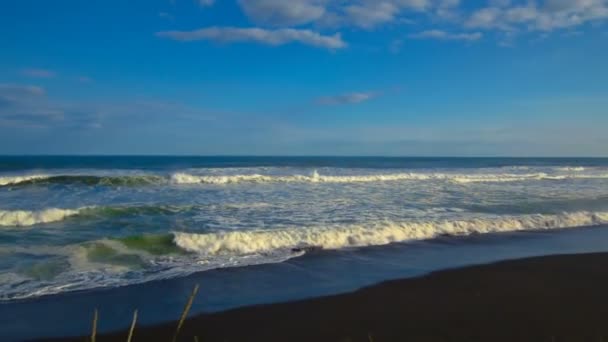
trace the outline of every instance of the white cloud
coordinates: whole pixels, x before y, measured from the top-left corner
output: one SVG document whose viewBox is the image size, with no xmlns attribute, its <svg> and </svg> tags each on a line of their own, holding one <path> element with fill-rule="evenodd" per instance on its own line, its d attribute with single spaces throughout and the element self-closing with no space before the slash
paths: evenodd
<svg viewBox="0 0 608 342">
<path fill-rule="evenodd" d="M 333 105 L 352 104 L 364 102 L 373 98 L 377 95 L 372 92 L 352 92 L 354 93 L 349 93 L 331 96 L 321 97 L 316 102 L 323 105 Z"/>
<path fill-rule="evenodd" d="M 435 1 L 439 4 L 448 4 L 459 2 L 455 0 L 358 0 L 354 1 L 332 0 L 240 0 L 239 2 L 244 12 L 250 19 L 259 24 L 274 26 L 293 26 L 313 23 L 322 26 L 354 26 L 368 29 L 380 24 L 394 22 L 405 19 L 400 15 L 404 12 L 421 12 L 429 10 Z"/>
<path fill-rule="evenodd" d="M 495 27 L 501 24 L 497 21 L 502 15 L 502 9 L 495 7 L 486 7 L 488 8 L 483 8 L 476 11 L 471 14 L 469 19 L 465 24 L 465 26 L 473 28 L 491 28 Z"/>
<path fill-rule="evenodd" d="M 332 35 L 323 35 L 317 32 L 306 29 L 278 29 L 274 30 L 259 28 L 216 27 L 209 27 L 191 31 L 168 31 L 158 32 L 156 36 L 181 41 L 186 41 L 209 40 L 225 43 L 248 42 L 255 42 L 268 45 L 276 46 L 296 42 L 307 45 L 323 48 L 332 49 L 332 50 L 344 48 L 348 45 L 342 39 L 340 33 Z"/>
<path fill-rule="evenodd" d="M 589 22 L 608 19 L 608 0 L 488 0 L 477 2 L 471 6 L 465 6 L 463 0 L 354 0 L 350 1 L 340 0 L 239 0 L 240 5 L 246 15 L 254 22 L 260 25 L 284 28 L 303 25 L 307 25 L 322 29 L 342 27 L 356 27 L 370 30 L 384 25 L 411 22 L 415 18 L 418 23 L 423 22 L 430 23 L 439 30 L 453 31 L 455 27 L 467 31 L 498 31 L 502 33 L 518 34 L 538 32 L 549 32 L 561 29 L 572 29 Z M 445 39 L 475 40 L 478 32 L 453 36 L 447 35 Z"/>
<path fill-rule="evenodd" d="M 460 0 L 441 0 L 438 4 L 434 12 L 436 16 L 442 19 L 451 20 L 456 19 L 459 15 L 457 8 L 460 4 Z"/>
<path fill-rule="evenodd" d="M 247 16 L 257 23 L 274 26 L 288 26 L 304 24 L 314 21 L 322 17 L 325 12 L 325 1 L 315 0 L 240 0 L 239 3 Z"/>
<path fill-rule="evenodd" d="M 484 35 L 480 32 L 466 33 L 452 33 L 440 30 L 428 30 L 417 33 L 409 35 L 409 38 L 416 39 L 426 39 L 449 40 L 474 41 L 481 39 Z"/>
<path fill-rule="evenodd" d="M 608 0 L 545 0 L 540 6 L 535 2 L 529 2 L 524 5 L 514 5 L 509 2 L 504 2 L 499 5 L 478 9 L 471 14 L 465 23 L 466 27 L 473 28 L 496 29 L 507 31 L 522 30 L 547 32 L 565 28 L 575 27 L 596 20 L 608 19 Z"/>
<path fill-rule="evenodd" d="M 364 5 L 352 5 L 345 7 L 344 11 L 351 22 L 356 26 L 364 28 L 371 28 L 379 24 L 390 22 L 394 21 L 399 11 L 399 7 L 393 3 L 384 1 L 386 2 L 371 2 Z"/>
<path fill-rule="evenodd" d="M 34 78 L 52 78 L 56 76 L 56 72 L 55 72 L 51 70 L 43 69 L 32 68 L 28 68 L 21 71 L 26 76 Z"/>
</svg>

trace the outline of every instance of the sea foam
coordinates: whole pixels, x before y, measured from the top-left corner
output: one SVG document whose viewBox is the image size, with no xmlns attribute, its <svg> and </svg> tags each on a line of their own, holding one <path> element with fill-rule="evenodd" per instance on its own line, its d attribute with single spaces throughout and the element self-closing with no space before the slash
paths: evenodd
<svg viewBox="0 0 608 342">
<path fill-rule="evenodd" d="M 174 233 L 174 241 L 181 249 L 207 256 L 222 255 L 241 255 L 266 253 L 278 250 L 315 248 L 330 249 L 383 245 L 395 242 L 429 239 L 444 235 L 457 236 L 486 233 L 508 232 L 526 230 L 540 230 L 573 227 L 590 226 L 608 223 L 608 212 L 593 212 L 582 211 L 555 215 L 534 215 L 502 216 L 454 220 L 426 220 L 406 222 L 379 222 L 371 224 L 313 228 L 295 228 L 275 230 L 241 231 L 202 234 L 179 232 Z"/>
<path fill-rule="evenodd" d="M 86 208 L 74 209 L 69 209 L 50 208 L 36 211 L 18 210 L 0 210 L 0 226 L 30 226 L 38 224 L 60 221 L 72 216 L 77 215 Z"/>
<path fill-rule="evenodd" d="M 48 175 L 24 175 L 20 176 L 12 176 L 0 177 L 0 186 L 13 185 L 17 184 L 31 181 L 35 180 L 39 180 L 46 179 L 50 177 L 52 177 Z"/>
<path fill-rule="evenodd" d="M 402 173 L 357 175 L 321 175 L 315 171 L 310 175 L 270 175 L 254 174 L 232 175 L 195 175 L 184 173 L 176 173 L 171 176 L 171 181 L 176 184 L 226 184 L 246 182 L 255 183 L 267 183 L 271 182 L 282 183 L 298 182 L 303 183 L 358 183 L 392 181 L 423 181 L 432 180 L 449 181 L 457 183 L 491 183 L 527 181 L 536 180 L 550 180 L 608 178 L 608 174 L 550 174 L 541 172 L 535 173 L 510 174 L 506 173 L 489 174 L 423 173 Z"/>
<path fill-rule="evenodd" d="M 394 181 L 448 181 L 456 183 L 490 183 L 550 180 L 581 179 L 603 179 L 608 178 L 608 173 L 594 172 L 583 172 L 587 169 L 580 167 L 560 167 L 544 172 L 512 173 L 492 173 L 488 172 L 476 173 L 405 172 L 339 175 L 340 174 L 319 174 L 316 170 L 309 174 L 293 174 L 289 175 L 252 173 L 219 175 L 192 174 L 184 172 L 179 172 L 164 176 L 152 174 L 103 175 L 67 174 L 45 175 L 41 174 L 8 176 L 0 177 L 0 186 L 25 185 L 34 183 L 53 184 L 76 184 L 94 186 L 141 186 L 171 184 L 213 184 L 256 183 L 359 183 Z"/>
</svg>

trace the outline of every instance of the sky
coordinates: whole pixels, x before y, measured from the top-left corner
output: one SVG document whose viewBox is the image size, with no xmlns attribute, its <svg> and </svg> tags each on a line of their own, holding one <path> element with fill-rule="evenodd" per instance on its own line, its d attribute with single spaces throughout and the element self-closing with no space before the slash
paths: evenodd
<svg viewBox="0 0 608 342">
<path fill-rule="evenodd" d="M 608 156 L 608 0 L 115 0 L 67 0 L 45 1 L 4 1 L 0 6 L 0 154 L 298 155 L 464 156 Z"/>
</svg>

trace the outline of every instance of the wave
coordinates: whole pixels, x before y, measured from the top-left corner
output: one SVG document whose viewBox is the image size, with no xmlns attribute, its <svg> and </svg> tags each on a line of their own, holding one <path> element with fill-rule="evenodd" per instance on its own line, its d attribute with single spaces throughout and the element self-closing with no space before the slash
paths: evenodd
<svg viewBox="0 0 608 342">
<path fill-rule="evenodd" d="M 150 174 L 128 175 L 47 175 L 41 174 L 0 177 L 0 186 L 17 186 L 63 184 L 78 184 L 90 186 L 140 186 L 174 184 L 215 184 L 219 185 L 241 183 L 358 183 L 396 181 L 449 181 L 457 183 L 492 183 L 546 180 L 585 179 L 603 179 L 608 178 L 608 173 L 582 173 L 587 169 L 580 167 L 560 167 L 549 173 L 545 172 L 521 173 L 467 173 L 409 172 L 378 174 L 348 175 L 322 175 L 315 170 L 310 175 L 300 174 L 284 175 L 260 174 L 202 175 L 179 172 L 166 176 Z"/>
<path fill-rule="evenodd" d="M 180 232 L 174 232 L 176 245 L 185 250 L 207 256 L 226 255 L 243 255 L 265 253 L 277 250 L 305 250 L 310 248 L 331 249 L 384 245 L 390 243 L 429 239 L 441 236 L 457 236 L 488 233 L 508 232 L 526 230 L 540 230 L 599 225 L 608 223 L 608 212 L 593 212 L 581 211 L 554 215 L 534 215 L 502 216 L 457 220 L 437 220 L 402 222 L 379 222 L 374 224 L 317 228 L 297 228 L 277 230 L 251 231 L 237 231 L 203 234 Z"/>
<path fill-rule="evenodd" d="M 220 268 L 239 267 L 261 264 L 278 263 L 301 255 L 305 252 L 288 251 L 283 253 L 269 253 L 238 258 L 220 256 L 203 260 L 198 255 L 181 249 L 173 243 L 173 234 L 165 235 L 143 235 L 114 239 L 97 240 L 78 245 L 64 247 L 54 252 L 44 251 L 45 260 L 15 272 L 0 272 L 0 302 L 44 296 L 73 291 L 116 287 L 186 276 L 190 274 Z M 38 246 L 34 251 L 23 251 L 35 255 L 43 255 Z M 49 257 L 49 252 L 56 255 L 52 258 Z"/>
<path fill-rule="evenodd" d="M 545 173 L 511 174 L 457 174 L 435 173 L 406 173 L 384 174 L 360 175 L 343 176 L 333 175 L 320 175 L 316 171 L 309 175 L 300 175 L 274 176 L 257 174 L 239 175 L 220 175 L 216 176 L 202 175 L 195 175 L 184 173 L 176 173 L 171 176 L 171 182 L 178 184 L 226 184 L 246 182 L 255 183 L 282 182 L 286 183 L 293 182 L 324 183 L 354 183 L 411 180 L 431 180 L 450 181 L 458 183 L 511 182 L 535 180 L 550 180 L 608 178 L 608 174 L 582 175 L 553 175 Z"/>
<path fill-rule="evenodd" d="M 308 251 L 316 249 L 337 249 L 381 245 L 392 243 L 433 238 L 446 235 L 452 236 L 513 231 L 553 229 L 608 224 L 608 212 L 579 211 L 554 215 L 489 216 L 464 220 L 435 220 L 400 222 L 378 222 L 369 224 L 257 231 L 248 231 L 200 234 L 183 232 L 155 235 L 146 234 L 92 241 L 70 246 L 28 249 L 21 252 L 36 255 L 44 255 L 45 259 L 21 271 L 0 273 L 0 301 L 30 298 L 70 291 L 121 286 L 183 276 L 212 269 L 282 262 L 303 255 Z"/>
<path fill-rule="evenodd" d="M 100 185 L 101 186 L 135 186 L 150 185 L 166 183 L 166 179 L 162 176 L 150 175 L 133 175 L 111 176 L 81 175 L 29 175 L 27 176 L 22 176 L 4 177 L 0 178 L 0 186 L 13 185 L 29 185 L 68 184 L 80 184 L 92 186 Z"/>
<path fill-rule="evenodd" d="M 573 172 L 582 172 L 586 170 L 586 168 L 584 167 L 577 167 L 571 166 L 573 167 L 558 167 L 557 169 L 558 171 Z"/>
<path fill-rule="evenodd" d="M 130 216 L 143 215 L 171 215 L 192 208 L 192 206 L 158 206 L 150 205 L 148 206 L 90 206 L 73 209 L 50 208 L 39 210 L 0 210 L 0 226 L 19 227 L 29 226 L 60 221 L 75 217 L 98 218 L 106 218 Z"/>
<path fill-rule="evenodd" d="M 174 243 L 174 238 L 173 234 L 145 234 L 143 235 L 137 235 L 114 239 L 129 249 L 143 251 L 153 255 L 181 255 L 188 253 L 186 250 L 182 249 Z"/>
<path fill-rule="evenodd" d="M 0 186 L 13 185 L 31 182 L 38 180 L 48 179 L 48 178 L 52 176 L 44 175 L 26 175 L 22 176 L 14 176 L 0 177 Z"/>
<path fill-rule="evenodd" d="M 30 226 L 38 224 L 60 221 L 79 214 L 79 213 L 86 208 L 74 209 L 68 209 L 50 208 L 37 211 L 16 210 L 12 211 L 8 210 L 0 210 L 0 226 L 15 226 L 19 227 L 24 226 Z"/>
</svg>

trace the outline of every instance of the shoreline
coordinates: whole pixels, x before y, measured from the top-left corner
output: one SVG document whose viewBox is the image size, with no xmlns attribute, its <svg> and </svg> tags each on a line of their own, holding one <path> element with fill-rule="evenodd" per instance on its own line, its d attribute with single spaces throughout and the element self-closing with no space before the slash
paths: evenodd
<svg viewBox="0 0 608 342">
<path fill-rule="evenodd" d="M 202 341 L 369 341 L 369 335 L 375 341 L 591 341 L 608 340 L 608 290 L 608 253 L 591 253 L 534 257 L 438 271 L 419 277 L 388 281 L 347 293 L 290 302 L 243 307 L 217 313 L 195 315 L 185 321 L 179 340 L 192 341 L 195 335 Z M 177 322 L 135 327 L 134 341 L 171 341 Z M 127 334 L 127 330 L 99 335 L 97 341 L 125 341 Z M 85 337 L 38 339 L 38 341 L 82 341 Z M 205 301 L 205 293 L 201 292 L 194 301 Z"/>
</svg>

